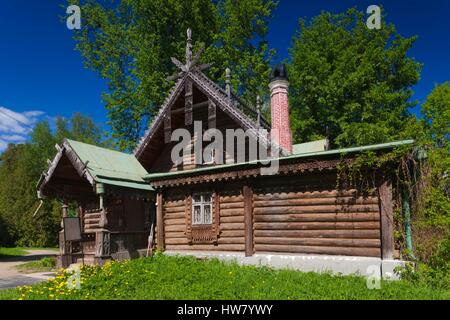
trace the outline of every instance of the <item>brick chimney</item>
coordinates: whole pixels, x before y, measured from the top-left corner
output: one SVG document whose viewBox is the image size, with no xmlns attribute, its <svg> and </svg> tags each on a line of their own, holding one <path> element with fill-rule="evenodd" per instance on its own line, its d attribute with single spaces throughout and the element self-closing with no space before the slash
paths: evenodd
<svg viewBox="0 0 450 320">
<path fill-rule="evenodd" d="M 290 127 L 289 113 L 288 90 L 289 84 L 287 76 L 286 68 L 284 64 L 279 64 L 272 71 L 269 85 L 271 97 L 271 138 L 279 144 L 284 150 L 290 154 L 292 153 L 292 135 Z"/>
</svg>

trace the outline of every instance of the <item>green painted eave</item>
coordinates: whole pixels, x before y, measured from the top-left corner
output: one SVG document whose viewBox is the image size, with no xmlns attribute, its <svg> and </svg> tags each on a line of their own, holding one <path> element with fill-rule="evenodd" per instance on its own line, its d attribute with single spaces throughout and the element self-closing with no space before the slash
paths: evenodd
<svg viewBox="0 0 450 320">
<path fill-rule="evenodd" d="M 129 181 L 116 180 L 97 176 L 96 179 L 95 177 L 96 182 L 114 186 L 143 190 L 150 191 L 154 191 L 154 189 L 148 182 L 140 183 L 133 182 Z"/>
<path fill-rule="evenodd" d="M 317 158 L 322 157 L 343 155 L 359 153 L 369 151 L 380 151 L 387 150 L 406 145 L 412 145 L 415 140 L 402 140 L 393 142 L 356 147 L 337 149 L 322 151 L 300 153 L 278 158 L 280 162 L 299 159 Z M 145 181 L 154 181 L 192 175 L 204 174 L 223 171 L 230 169 L 236 170 L 253 166 L 262 165 L 258 159 L 250 162 L 228 164 L 205 167 L 182 171 L 159 173 L 152 173 L 145 176 Z"/>
<path fill-rule="evenodd" d="M 86 169 L 96 182 L 117 186 L 151 191 L 153 188 L 143 179 L 148 173 L 133 155 L 84 143 L 72 140 L 66 139 L 67 142 L 82 162 L 86 165 Z"/>
</svg>

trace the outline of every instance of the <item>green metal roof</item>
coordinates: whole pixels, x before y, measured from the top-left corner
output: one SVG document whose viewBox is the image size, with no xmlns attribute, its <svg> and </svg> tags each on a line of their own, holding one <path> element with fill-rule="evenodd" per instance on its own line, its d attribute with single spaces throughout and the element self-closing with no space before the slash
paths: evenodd
<svg viewBox="0 0 450 320">
<path fill-rule="evenodd" d="M 299 154 L 312 152 L 316 152 L 323 151 L 327 150 L 328 143 L 328 139 L 324 139 L 320 140 L 298 144 L 294 144 L 293 147 L 293 154 Z"/>
<path fill-rule="evenodd" d="M 405 145 L 413 144 L 415 140 L 404 140 L 387 143 L 356 147 L 313 152 L 306 152 L 278 158 L 279 161 L 283 161 L 296 159 L 328 156 L 341 155 L 364 152 L 365 151 L 369 151 L 386 150 Z M 228 164 L 206 167 L 198 168 L 190 170 L 180 171 L 175 172 L 155 173 L 147 174 L 144 179 L 148 181 L 170 178 L 195 174 L 215 172 L 216 171 L 221 171 L 232 168 L 233 169 L 237 169 L 243 167 L 255 166 L 261 163 L 258 159 L 250 162 Z"/>
<path fill-rule="evenodd" d="M 67 142 L 82 162 L 86 165 L 86 169 L 96 182 L 101 183 L 118 186 L 146 190 L 154 190 L 143 178 L 148 173 L 133 155 L 88 144 L 72 140 L 66 139 Z"/>
</svg>

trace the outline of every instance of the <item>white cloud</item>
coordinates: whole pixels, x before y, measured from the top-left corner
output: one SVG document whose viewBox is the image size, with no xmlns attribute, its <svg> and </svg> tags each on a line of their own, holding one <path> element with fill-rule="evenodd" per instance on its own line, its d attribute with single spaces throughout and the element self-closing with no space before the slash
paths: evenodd
<svg viewBox="0 0 450 320">
<path fill-rule="evenodd" d="M 27 138 L 23 136 L 19 135 L 0 135 L 0 140 L 12 142 L 19 141 L 25 141 Z"/>
<path fill-rule="evenodd" d="M 0 152 L 4 151 L 9 143 L 21 143 L 27 140 L 28 136 L 32 129 L 34 125 L 38 121 L 40 117 L 44 115 L 44 112 L 36 110 L 27 111 L 20 113 L 4 107 L 0 106 Z"/>
</svg>

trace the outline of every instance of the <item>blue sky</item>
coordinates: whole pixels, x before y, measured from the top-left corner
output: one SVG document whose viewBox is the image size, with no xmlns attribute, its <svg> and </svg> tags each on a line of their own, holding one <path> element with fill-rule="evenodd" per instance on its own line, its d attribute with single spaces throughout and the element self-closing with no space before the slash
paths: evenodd
<svg viewBox="0 0 450 320">
<path fill-rule="evenodd" d="M 35 123 L 43 118 L 51 120 L 58 116 L 70 117 L 74 112 L 78 111 L 90 116 L 106 128 L 107 114 L 101 100 L 101 93 L 106 90 L 106 83 L 93 72 L 84 68 L 80 55 L 74 48 L 71 32 L 59 18 L 65 15 L 65 9 L 60 6 L 64 0 L 44 0 L 40 1 L 18 0 L 0 0 L 0 40 L 2 44 L 0 52 L 0 152 L 5 148 L 8 142 L 21 142 L 27 140 L 29 132 Z M 342 0 L 280 0 L 279 5 L 270 24 L 269 44 L 279 52 L 275 62 L 285 59 L 288 54 L 287 50 L 296 31 L 299 17 L 308 18 L 318 14 L 323 10 L 341 12 L 355 5 L 363 11 L 371 4 L 382 4 L 388 14 L 387 21 L 395 23 L 399 32 L 404 36 L 418 35 L 419 39 L 409 54 L 424 64 L 421 80 L 414 88 L 416 100 L 423 101 L 436 83 L 441 83 L 450 79 L 450 0 L 408 1 L 392 0 L 388 1 Z"/>
</svg>

